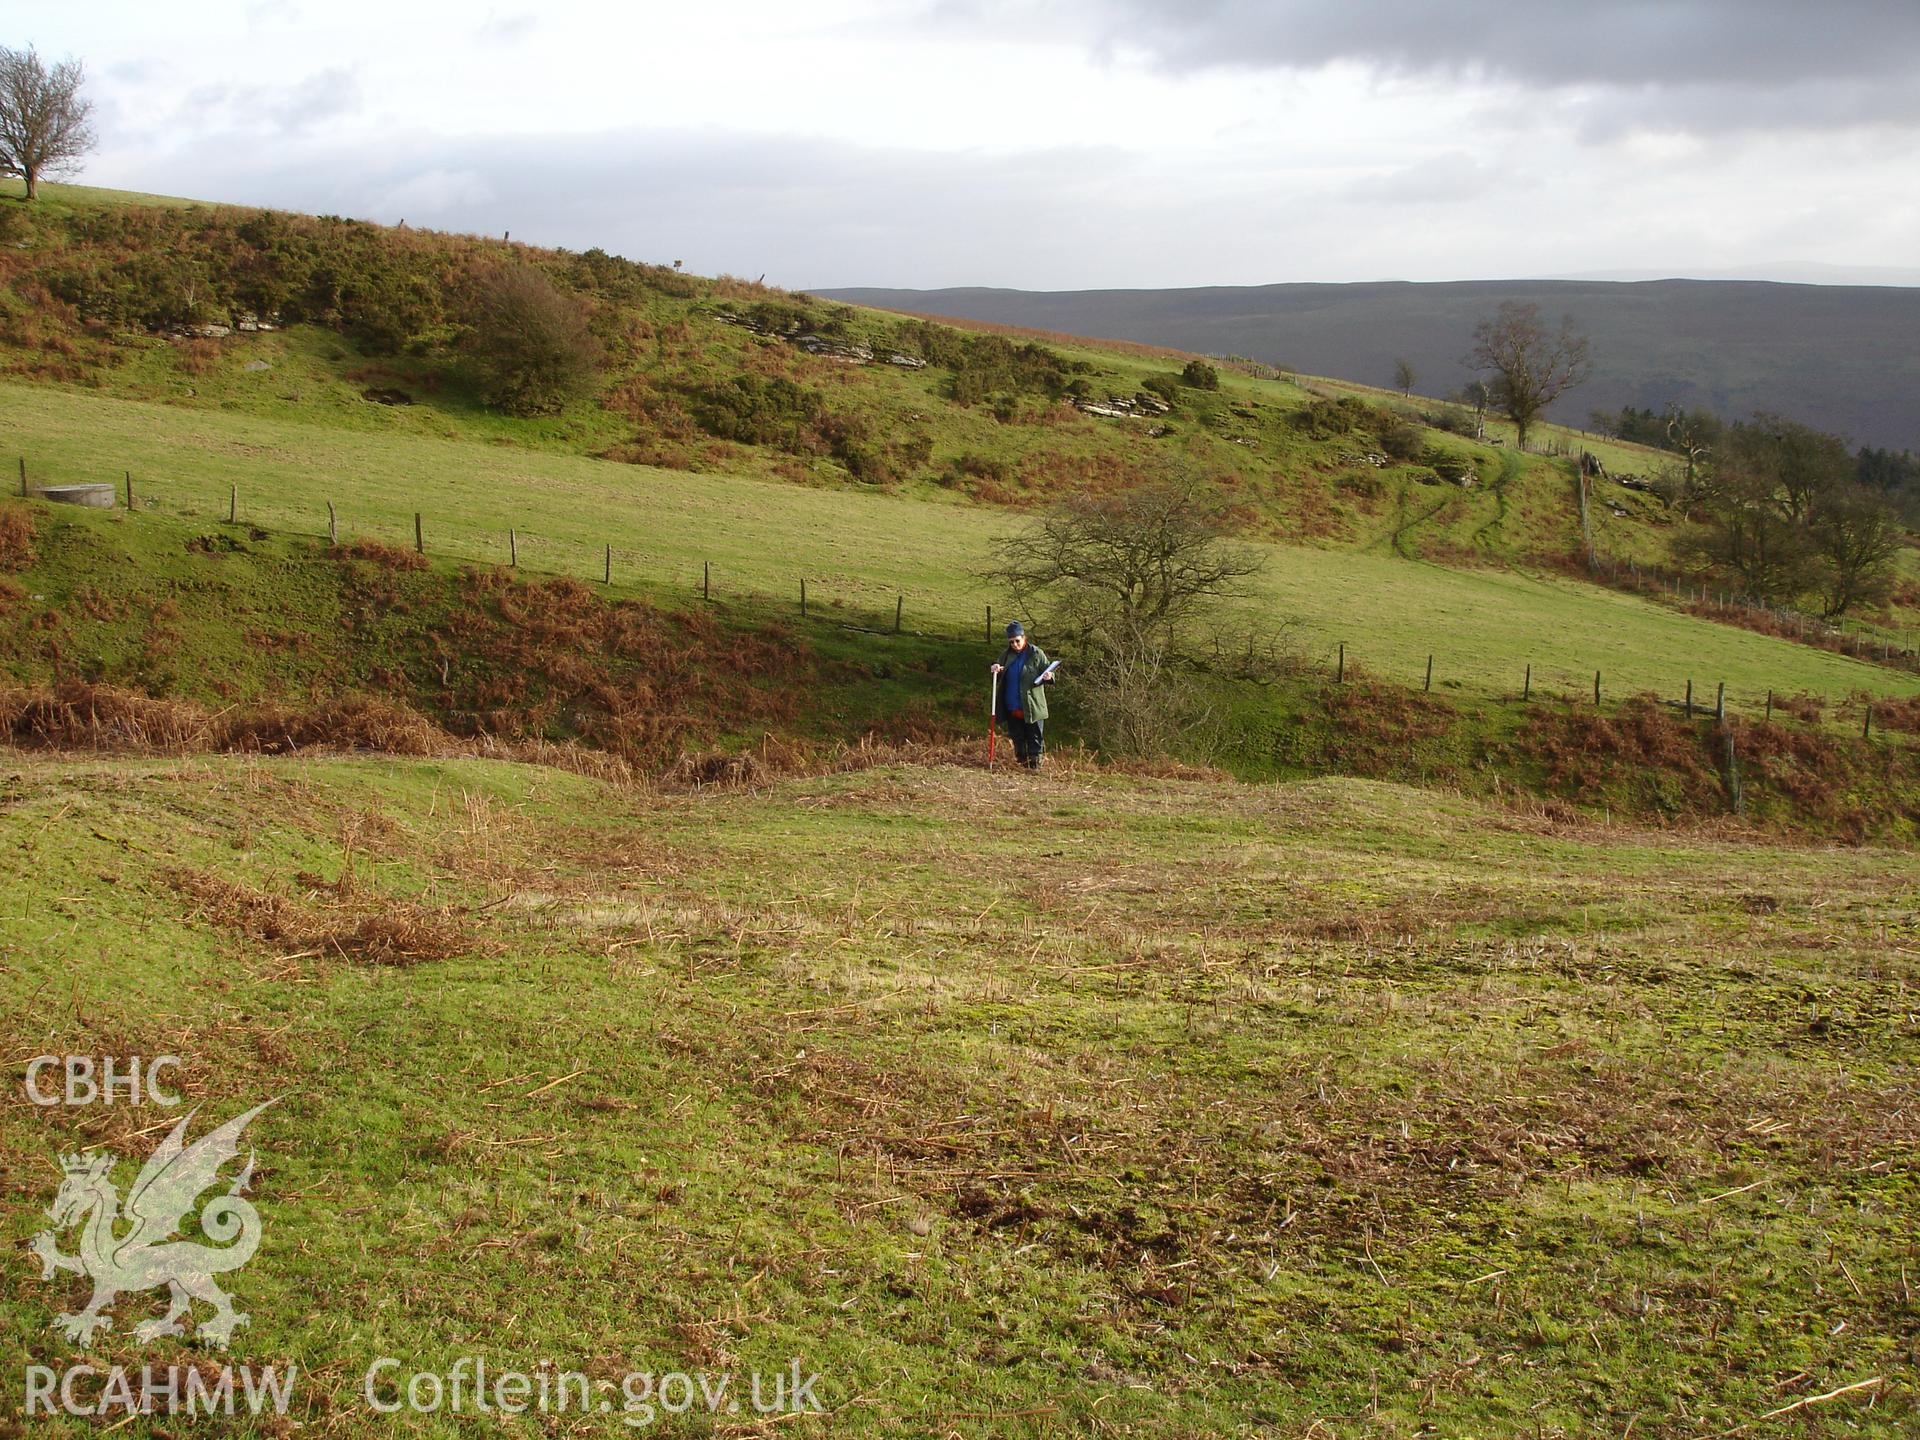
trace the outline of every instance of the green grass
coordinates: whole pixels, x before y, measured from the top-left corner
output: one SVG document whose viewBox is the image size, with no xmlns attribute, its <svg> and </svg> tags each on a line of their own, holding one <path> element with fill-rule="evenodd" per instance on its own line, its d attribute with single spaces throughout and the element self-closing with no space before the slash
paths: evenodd
<svg viewBox="0 0 1920 1440">
<path fill-rule="evenodd" d="M 172 208 L 212 207 L 217 203 L 187 198 L 42 180 L 40 184 L 37 204 L 53 208 L 102 206 L 154 206 Z M 0 176 L 0 198 L 24 200 L 25 188 L 23 179 Z"/>
<path fill-rule="evenodd" d="M 140 510 L 211 526 L 225 517 L 231 486 L 239 487 L 241 521 L 310 535 L 325 532 L 327 502 L 335 503 L 343 534 L 411 545 L 414 511 L 422 511 L 430 553 L 482 563 L 505 561 L 509 526 L 517 530 L 523 567 L 598 578 L 611 543 L 618 577 L 691 596 L 708 561 L 720 594 L 797 600 L 802 577 L 812 601 L 869 619 L 888 618 L 901 595 L 910 628 L 980 634 L 987 603 L 1004 619 L 1010 603 L 974 576 L 1020 516 L 938 497 L 796 485 L 724 474 L 696 475 L 418 433 L 404 417 L 386 428 L 353 429 L 292 418 L 185 409 L 40 386 L 0 384 L 13 442 L 27 456 L 34 483 L 111 479 L 132 467 Z M 1223 644 L 1243 639 L 1247 627 L 1284 629 L 1316 663 L 1329 664 L 1342 641 L 1352 662 L 1383 679 L 1417 683 L 1432 652 L 1436 687 L 1475 698 L 1516 695 L 1531 664 L 1536 693 L 1590 693 L 1595 669 L 1613 697 L 1645 690 L 1678 699 L 1690 677 L 1705 691 L 1724 681 L 1732 708 L 1749 714 L 1763 706 L 1766 693 L 1913 695 L 1920 683 L 1908 675 L 1693 618 L 1641 599 L 1567 580 L 1496 567 L 1460 570 L 1400 558 L 1388 547 L 1356 551 L 1272 544 L 1253 600 L 1222 620 Z"/>
<path fill-rule="evenodd" d="M 1272 381 L 1224 368 L 1217 391 L 1178 386 L 1170 417 L 1091 418 L 1035 389 L 958 405 L 948 370 L 846 365 L 723 321 L 721 310 L 768 302 L 807 325 L 886 348 L 922 343 L 893 316 L 666 272 L 574 270 L 572 258 L 489 241 L 355 229 L 376 250 L 429 265 L 416 278 L 441 304 L 395 355 L 368 355 L 341 331 L 310 326 L 192 341 L 106 327 L 127 296 L 165 293 L 196 265 L 229 271 L 240 211 L 190 218 L 107 209 L 136 197 L 75 192 L 39 211 L 8 209 L 7 294 L 0 298 L 0 368 L 52 384 L 0 388 L 20 447 L 48 478 L 92 478 L 132 470 L 146 497 L 202 521 L 223 515 L 228 485 L 240 487 L 244 517 L 272 528 L 317 533 L 330 500 L 348 531 L 406 543 L 416 508 L 425 514 L 435 553 L 491 563 L 515 529 L 529 569 L 596 576 L 612 543 L 619 576 L 681 592 L 709 562 L 725 594 L 796 599 L 802 577 L 815 600 L 873 620 L 903 596 L 912 625 L 970 634 L 994 598 L 975 577 L 1016 508 L 1143 477 L 1204 477 L 1220 490 L 1246 534 L 1274 544 L 1272 573 L 1242 613 L 1222 621 L 1231 641 L 1255 627 L 1285 627 L 1320 665 L 1344 642 L 1358 662 L 1399 681 L 1421 678 L 1432 653 L 1437 683 L 1483 698 L 1517 691 L 1531 663 L 1538 689 L 1589 694 L 1596 669 L 1611 694 L 1728 685 L 1736 710 L 1763 708 L 1767 691 L 1912 693 L 1912 678 L 1805 652 L 1551 579 L 1584 544 L 1568 465 L 1431 431 L 1424 441 L 1475 462 L 1475 484 L 1448 485 L 1422 464 L 1371 464 L 1375 422 L 1327 439 L 1303 432 L 1299 412 L 1314 394 L 1352 392 L 1387 408 L 1420 409 L 1370 387 Z M 607 355 L 603 391 L 539 419 L 505 418 L 478 403 L 460 358 L 454 274 L 487 260 L 540 263 L 591 291 Z M 797 385 L 833 416 L 774 445 L 734 444 L 701 428 L 706 398 L 747 374 Z M 1660 562 L 1677 524 L 1648 497 L 1603 482 L 1590 509 L 1593 544 L 1612 559 Z M 1178 371 L 1179 357 L 1047 337 L 1067 376 L 1094 397 L 1125 396 Z M 1653 453 L 1592 442 L 1614 468 L 1649 469 Z M 364 398 L 370 388 L 403 390 L 418 403 L 386 406 Z M 1870 616 L 1897 635 L 1909 611 Z M 197 317 L 231 319 L 224 299 Z"/>
<path fill-rule="evenodd" d="M 791 1435 L 1714 1435 L 1840 1385 L 1883 1381 L 1755 1432 L 1898 1437 L 1915 1429 L 1916 1024 L 1911 858 L 1558 822 L 1395 786 L 1336 780 L 1281 787 L 904 768 L 789 782 L 751 795 L 621 793 L 544 769 L 469 761 L 52 760 L 13 754 L 0 761 L 0 1034 L 15 1066 L 36 1053 L 181 1055 L 181 1088 L 207 1124 L 279 1095 L 253 1130 L 264 1249 L 228 1286 L 251 1318 L 233 1358 L 300 1367 L 296 1416 L 307 1435 L 552 1433 L 530 1421 L 370 1418 L 359 1379 L 380 1354 L 429 1371 L 478 1353 L 496 1370 L 548 1360 L 613 1385 L 625 1370 L 815 1370 L 830 1418 L 778 1426 Z M 43 1223 L 59 1151 L 111 1148 L 123 1187 L 172 1111 L 38 1108 L 0 1107 L 0 1176 L 15 1253 Z M 16 1263 L 0 1291 L 0 1364 L 65 1366 L 83 1357 L 47 1327 L 85 1292 Z M 370 965 L 311 941 L 376 915 L 431 918 L 454 938 L 412 965 Z M 210 1358 L 185 1342 L 129 1340 L 152 1298 L 127 1297 L 85 1359 L 135 1365 Z M 289 930 L 262 931 L 246 896 L 277 896 Z M 115 1434 L 180 1433 L 156 1416 Z"/>
</svg>

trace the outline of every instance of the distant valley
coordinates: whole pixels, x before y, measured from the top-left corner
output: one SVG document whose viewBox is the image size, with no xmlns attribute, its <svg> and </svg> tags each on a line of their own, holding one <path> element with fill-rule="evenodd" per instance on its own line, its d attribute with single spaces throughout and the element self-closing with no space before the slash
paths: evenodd
<svg viewBox="0 0 1920 1440">
<path fill-rule="evenodd" d="M 1463 360 L 1475 322 L 1505 300 L 1534 301 L 1551 321 L 1566 313 L 1593 340 L 1594 374 L 1550 413 L 1562 423 L 1582 424 L 1591 412 L 1622 407 L 1704 406 L 1732 419 L 1770 409 L 1842 435 L 1856 445 L 1920 450 L 1920 289 L 1733 281 L 1664 280 L 1632 283 L 1589 281 L 1395 282 L 1047 292 L 978 288 L 923 290 L 848 288 L 813 292 L 852 303 L 1164 345 L 1215 355 L 1235 354 L 1300 371 L 1390 386 L 1399 358 L 1414 365 L 1421 394 L 1449 394 L 1470 377 Z"/>
</svg>

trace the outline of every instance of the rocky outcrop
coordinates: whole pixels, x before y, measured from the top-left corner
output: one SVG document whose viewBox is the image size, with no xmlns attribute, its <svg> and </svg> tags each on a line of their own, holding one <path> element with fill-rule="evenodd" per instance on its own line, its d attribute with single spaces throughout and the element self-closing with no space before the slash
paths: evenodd
<svg viewBox="0 0 1920 1440">
<path fill-rule="evenodd" d="M 1085 396 L 1071 397 L 1071 403 L 1082 413 L 1105 418 L 1118 418 L 1147 415 L 1165 415 L 1172 409 L 1170 404 L 1145 392 L 1137 392 L 1131 396 L 1110 395 L 1101 400 Z"/>
<path fill-rule="evenodd" d="M 892 349 L 878 351 L 866 344 L 793 329 L 780 329 L 735 310 L 721 307 L 711 312 L 714 318 L 722 323 L 737 326 L 758 335 L 793 344 L 813 355 L 849 364 L 868 365 L 883 357 L 885 363 L 905 369 L 922 369 L 928 364 L 923 358 Z"/>
</svg>

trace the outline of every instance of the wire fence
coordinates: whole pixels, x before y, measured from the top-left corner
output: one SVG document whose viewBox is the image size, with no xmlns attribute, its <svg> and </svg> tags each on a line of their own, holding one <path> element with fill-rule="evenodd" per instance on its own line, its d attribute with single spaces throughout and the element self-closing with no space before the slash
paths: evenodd
<svg viewBox="0 0 1920 1440">
<path fill-rule="evenodd" d="M 1594 543 L 1588 516 L 1590 480 L 1583 463 L 1577 478 L 1589 577 L 1618 590 L 1666 599 L 1694 614 L 1865 661 L 1920 673 L 1920 637 L 1910 628 L 1878 635 L 1845 629 L 1818 617 L 1710 582 L 1698 574 L 1606 554 Z"/>
<path fill-rule="evenodd" d="M 175 484 L 164 499 L 142 493 L 133 472 L 124 470 L 119 482 L 38 483 L 24 456 L 19 461 L 19 494 L 243 529 L 263 538 L 273 533 L 325 540 L 336 547 L 372 542 L 444 560 L 632 589 L 725 605 L 746 617 L 819 619 L 861 633 L 1000 645 L 1006 618 L 1032 619 L 981 601 L 978 625 L 956 623 L 924 598 L 909 608 L 910 589 L 843 580 L 836 585 L 796 571 L 787 596 L 741 583 L 707 560 L 691 575 L 684 562 L 607 541 L 597 547 L 513 525 L 492 532 L 449 523 L 416 509 L 408 519 L 356 512 L 345 522 L 335 505 L 269 503 L 257 515 L 237 483 L 228 485 L 223 504 L 207 509 L 184 500 Z M 1563 664 L 1520 663 L 1504 682 L 1476 666 L 1464 677 L 1450 666 L 1444 649 L 1430 650 L 1411 675 L 1345 641 L 1328 640 L 1308 651 L 1287 643 L 1284 668 L 1339 683 L 1382 680 L 1423 690 L 1470 688 L 1519 702 L 1553 698 L 1604 705 L 1647 693 L 1646 685 L 1609 681 L 1604 665 L 1585 672 Z M 1806 715 L 1812 707 L 1798 692 L 1785 689 L 1734 695 L 1725 683 L 1678 676 L 1663 700 L 1689 717 L 1725 718 L 1737 708 L 1750 716 Z M 1642 594 L 1663 594 L 1704 605 L 1725 600 L 1704 589 L 1688 591 L 1679 575 L 1632 562 L 1595 558 L 1593 577 Z M 1276 625 L 1263 634 L 1250 620 L 1240 649 L 1216 637 L 1211 669 L 1253 673 L 1256 652 L 1264 652 L 1269 673 L 1278 654 L 1273 635 L 1288 628 Z M 1817 707 L 1869 735 L 1876 734 L 1872 699 L 1863 693 Z M 1861 651 L 1856 658 L 1882 660 L 1879 652 Z M 312 529 L 296 521 L 313 512 Z"/>
</svg>

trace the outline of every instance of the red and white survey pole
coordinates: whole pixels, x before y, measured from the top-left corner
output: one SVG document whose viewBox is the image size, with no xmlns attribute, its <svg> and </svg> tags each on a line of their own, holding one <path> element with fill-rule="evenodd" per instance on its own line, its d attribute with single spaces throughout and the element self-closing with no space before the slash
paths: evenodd
<svg viewBox="0 0 1920 1440">
<path fill-rule="evenodd" d="M 993 769 L 997 724 L 997 694 L 999 686 L 999 668 L 996 664 L 990 673 L 989 706 L 989 769 Z"/>
</svg>

